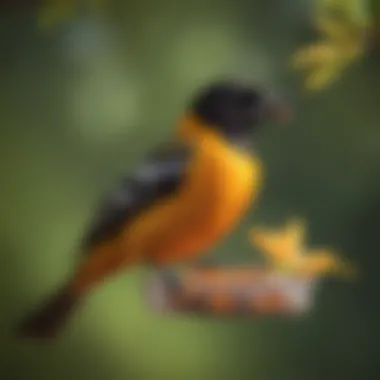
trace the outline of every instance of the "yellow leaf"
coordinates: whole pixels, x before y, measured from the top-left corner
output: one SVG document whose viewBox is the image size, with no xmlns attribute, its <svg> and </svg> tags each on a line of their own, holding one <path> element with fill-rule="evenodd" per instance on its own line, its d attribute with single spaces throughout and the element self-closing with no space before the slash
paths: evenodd
<svg viewBox="0 0 380 380">
<path fill-rule="evenodd" d="M 318 31 L 326 38 L 332 41 L 337 42 L 347 39 L 347 28 L 344 24 L 339 22 L 331 16 L 327 15 L 325 16 L 316 16 L 314 23 Z"/>
<path fill-rule="evenodd" d="M 371 12 L 371 0 L 315 0 L 315 16 L 323 16 L 327 14 L 336 14 L 347 21 L 352 25 L 355 25 L 359 27 L 368 27 L 373 23 Z"/>
<path fill-rule="evenodd" d="M 305 85 L 305 89 L 312 91 L 320 90 L 324 88 L 332 83 L 341 75 L 341 71 L 339 65 L 332 63 L 321 65 L 307 75 Z"/>
<path fill-rule="evenodd" d="M 324 42 L 313 44 L 303 48 L 298 51 L 292 56 L 291 63 L 292 67 L 298 70 L 305 69 L 315 65 L 326 63 L 330 62 L 336 59 L 337 52 L 335 46 L 331 44 Z"/>
<path fill-rule="evenodd" d="M 340 76 L 341 72 L 358 59 L 365 53 L 367 46 L 367 31 L 372 22 L 370 15 L 370 11 L 366 0 L 316 0 L 313 21 L 323 40 L 309 45 L 296 52 L 291 58 L 292 68 L 296 70 L 306 70 L 307 74 L 305 84 L 305 88 L 311 91 L 321 90 L 331 84 Z"/>
</svg>

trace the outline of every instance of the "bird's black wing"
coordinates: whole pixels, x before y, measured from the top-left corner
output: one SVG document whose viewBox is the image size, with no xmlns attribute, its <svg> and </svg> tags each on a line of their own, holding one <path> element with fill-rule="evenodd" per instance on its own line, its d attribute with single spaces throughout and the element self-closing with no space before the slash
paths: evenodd
<svg viewBox="0 0 380 380">
<path fill-rule="evenodd" d="M 189 146 L 178 142 L 174 142 L 163 146 L 153 153 L 138 167 L 136 171 L 122 181 L 118 187 L 106 196 L 95 216 L 94 221 L 85 237 L 83 244 L 83 249 L 85 252 L 89 250 L 98 243 L 117 236 L 121 229 L 128 221 L 160 198 L 168 196 L 177 190 L 181 184 L 185 174 L 189 162 L 192 156 L 192 151 Z"/>
</svg>

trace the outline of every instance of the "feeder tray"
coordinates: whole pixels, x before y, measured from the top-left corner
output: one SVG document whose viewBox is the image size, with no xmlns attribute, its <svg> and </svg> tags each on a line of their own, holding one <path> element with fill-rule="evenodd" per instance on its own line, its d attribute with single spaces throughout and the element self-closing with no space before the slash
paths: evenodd
<svg viewBox="0 0 380 380">
<path fill-rule="evenodd" d="M 153 311 L 166 314 L 176 314 L 187 313 L 209 315 L 251 316 L 286 315 L 295 315 L 302 314 L 311 310 L 313 304 L 316 279 L 309 276 L 293 275 L 280 273 L 270 269 L 252 266 L 240 268 L 218 267 L 196 268 L 176 271 L 172 270 L 157 272 L 148 279 L 146 290 L 146 298 L 148 305 Z"/>
</svg>

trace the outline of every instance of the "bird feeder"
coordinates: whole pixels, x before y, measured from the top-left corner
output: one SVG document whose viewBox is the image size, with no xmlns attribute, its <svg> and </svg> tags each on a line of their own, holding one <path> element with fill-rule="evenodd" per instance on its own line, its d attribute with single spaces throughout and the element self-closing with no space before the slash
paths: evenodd
<svg viewBox="0 0 380 380">
<path fill-rule="evenodd" d="M 296 315 L 303 314 L 311 310 L 314 300 L 316 279 L 309 276 L 296 276 L 279 273 L 273 270 L 254 266 L 232 267 L 215 266 L 206 268 L 198 267 L 178 271 L 172 270 L 164 271 L 153 274 L 148 281 L 145 297 L 151 310 L 159 313 L 176 315 L 184 313 L 189 314 L 223 316 L 247 316 L 256 317 L 274 315 Z"/>
</svg>

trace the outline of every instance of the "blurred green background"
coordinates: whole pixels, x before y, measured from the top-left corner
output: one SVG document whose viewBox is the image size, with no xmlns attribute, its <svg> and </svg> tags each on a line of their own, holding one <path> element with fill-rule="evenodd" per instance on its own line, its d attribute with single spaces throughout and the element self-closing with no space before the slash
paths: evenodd
<svg viewBox="0 0 380 380">
<path fill-rule="evenodd" d="M 286 62 L 293 51 L 312 37 L 309 14 L 310 1 L 197 0 L 176 2 L 140 0 L 136 3 L 111 1 L 102 20 L 82 13 L 57 29 L 43 33 L 36 27 L 34 8 L 19 1 L 19 8 L 1 10 L 0 29 L 1 58 L 0 63 L 1 154 L 0 249 L 1 255 L 0 380 L 123 379 L 243 380 L 376 379 L 380 370 L 379 349 L 380 285 L 379 281 L 380 205 L 380 86 L 379 57 L 374 54 L 356 65 L 334 86 L 321 94 L 306 96 L 300 92 L 299 79 L 287 69 Z M 221 75 L 228 75 L 254 79 L 281 93 L 292 102 L 296 116 L 295 124 L 286 129 L 268 128 L 257 140 L 257 149 L 266 167 L 266 186 L 260 203 L 238 230 L 212 253 L 219 261 L 249 262 L 258 257 L 247 242 L 246 229 L 253 223 L 279 224 L 292 215 L 301 215 L 310 222 L 310 243 L 335 247 L 359 267 L 361 278 L 356 284 L 330 280 L 319 289 L 316 307 L 310 316 L 296 320 L 265 320 L 246 322 L 200 320 L 193 318 L 168 319 L 150 314 L 140 297 L 144 272 L 138 269 L 110 281 L 96 293 L 57 343 L 46 347 L 18 341 L 12 337 L 11 330 L 18 318 L 62 282 L 76 261 L 75 247 L 101 194 L 141 159 L 148 149 L 168 136 L 189 94 L 199 86 Z"/>
</svg>

